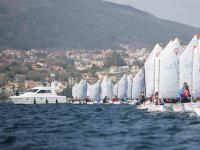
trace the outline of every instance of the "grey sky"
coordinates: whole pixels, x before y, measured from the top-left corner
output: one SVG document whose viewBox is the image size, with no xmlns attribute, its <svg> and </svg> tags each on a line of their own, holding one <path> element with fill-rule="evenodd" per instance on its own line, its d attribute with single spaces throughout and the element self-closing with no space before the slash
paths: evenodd
<svg viewBox="0 0 200 150">
<path fill-rule="evenodd" d="M 200 0 L 106 0 L 109 1 L 116 2 L 118 3 L 130 5 L 134 7 L 151 13 L 160 18 L 171 20 L 194 26 L 199 27 L 200 27 L 200 19 L 199 15 L 200 5 Z"/>
</svg>

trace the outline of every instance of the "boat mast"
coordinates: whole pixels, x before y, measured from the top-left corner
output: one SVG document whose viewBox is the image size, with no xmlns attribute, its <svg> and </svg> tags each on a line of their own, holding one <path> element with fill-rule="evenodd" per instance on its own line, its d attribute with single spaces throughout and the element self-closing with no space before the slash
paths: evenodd
<svg viewBox="0 0 200 150">
<path fill-rule="evenodd" d="M 194 97 L 193 91 L 194 93 L 193 88 L 193 79 L 194 81 L 193 76 L 193 69 L 194 63 L 193 65 L 194 60 L 193 62 L 194 56 L 194 51 L 196 47 L 196 46 L 193 47 L 192 56 L 192 66 L 191 79 L 191 86 L 192 84 L 191 89 L 191 104 L 193 101 L 193 95 Z"/>
</svg>

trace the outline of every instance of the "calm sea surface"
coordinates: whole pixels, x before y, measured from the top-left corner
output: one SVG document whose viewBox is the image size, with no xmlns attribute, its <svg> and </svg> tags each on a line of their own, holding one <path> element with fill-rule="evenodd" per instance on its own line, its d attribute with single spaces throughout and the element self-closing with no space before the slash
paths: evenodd
<svg viewBox="0 0 200 150">
<path fill-rule="evenodd" d="M 144 149 L 153 149 L 151 150 L 160 149 L 178 149 L 182 150 L 187 149 L 200 149 L 200 121 L 194 114 L 178 113 L 150 113 L 141 110 L 137 110 L 135 106 L 121 105 L 71 105 L 67 104 L 57 105 L 26 105 L 0 104 L 0 150 L 19 150 L 37 149 L 39 150 L 46 149 L 81 150 L 121 150 Z"/>
</svg>

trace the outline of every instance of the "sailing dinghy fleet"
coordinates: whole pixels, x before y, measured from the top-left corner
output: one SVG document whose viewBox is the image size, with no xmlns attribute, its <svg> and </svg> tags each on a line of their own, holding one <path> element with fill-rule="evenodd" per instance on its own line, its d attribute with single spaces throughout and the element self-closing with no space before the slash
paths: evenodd
<svg viewBox="0 0 200 150">
<path fill-rule="evenodd" d="M 132 75 L 124 75 L 117 83 L 113 84 L 110 78 L 106 76 L 102 81 L 97 81 L 97 83 L 90 85 L 87 81 L 83 79 L 77 84 L 75 84 L 72 90 L 73 99 L 73 103 L 79 103 L 82 101 L 86 100 L 86 103 L 91 104 L 97 103 L 120 104 L 138 104 L 137 109 L 146 109 L 149 111 L 159 111 L 188 112 L 194 112 L 198 115 L 200 115 L 200 46 L 200 34 L 196 34 L 187 46 L 184 49 L 177 38 L 171 41 L 163 48 L 157 43 L 149 56 L 146 61 L 143 68 L 133 77 Z"/>
</svg>

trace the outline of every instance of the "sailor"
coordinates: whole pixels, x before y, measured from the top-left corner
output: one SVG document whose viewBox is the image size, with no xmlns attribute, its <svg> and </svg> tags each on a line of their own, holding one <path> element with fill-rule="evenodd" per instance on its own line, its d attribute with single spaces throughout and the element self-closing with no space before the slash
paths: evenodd
<svg viewBox="0 0 200 150">
<path fill-rule="evenodd" d="M 112 98 L 112 102 L 117 102 L 118 100 L 116 95 Z"/>
<path fill-rule="evenodd" d="M 157 106 L 159 103 L 159 93 L 157 91 L 154 96 L 155 102 Z"/>
<path fill-rule="evenodd" d="M 90 100 L 88 96 L 86 98 L 86 103 L 89 102 L 90 102 Z"/>
<path fill-rule="evenodd" d="M 140 100 L 141 105 L 142 104 L 146 101 L 145 100 L 144 92 L 141 92 L 139 102 Z"/>
<path fill-rule="evenodd" d="M 122 99 L 123 102 L 127 102 L 128 100 L 127 95 L 125 93 L 124 96 Z"/>
<path fill-rule="evenodd" d="M 18 89 L 15 94 L 16 96 L 20 96 L 19 95 Z"/>
<path fill-rule="evenodd" d="M 185 81 L 182 89 L 183 91 L 184 92 L 180 95 L 181 99 L 181 102 L 184 103 L 189 102 L 189 97 L 191 96 L 190 93 L 189 87 L 187 83 Z"/>
<path fill-rule="evenodd" d="M 105 96 L 103 100 L 103 103 L 107 103 L 107 96 Z"/>
</svg>

